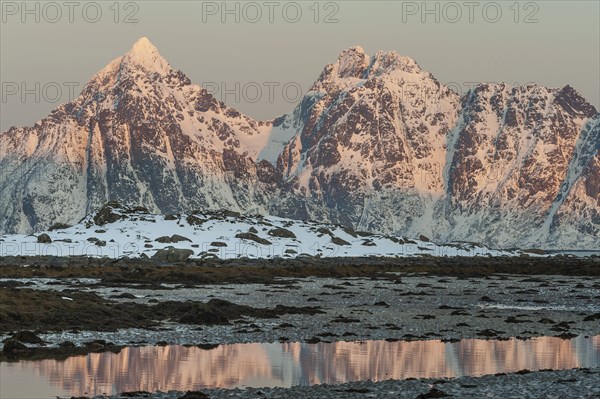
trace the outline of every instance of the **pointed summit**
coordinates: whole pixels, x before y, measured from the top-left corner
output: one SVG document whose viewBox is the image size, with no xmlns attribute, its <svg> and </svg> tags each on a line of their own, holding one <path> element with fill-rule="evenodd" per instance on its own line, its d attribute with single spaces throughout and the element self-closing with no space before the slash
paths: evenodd
<svg viewBox="0 0 600 399">
<path fill-rule="evenodd" d="M 129 51 L 125 54 L 122 61 L 125 65 L 130 67 L 133 65 L 140 66 L 148 72 L 156 72 L 162 75 L 167 74 L 171 69 L 168 63 L 159 53 L 157 48 L 152 44 L 148 38 L 142 37 L 136 41 Z"/>
<path fill-rule="evenodd" d="M 371 74 L 374 75 L 380 75 L 385 73 L 389 73 L 393 71 L 398 70 L 413 74 L 423 73 L 430 74 L 427 72 L 423 71 L 413 58 L 406 56 L 401 56 L 397 51 L 379 51 L 372 57 Z"/>
<path fill-rule="evenodd" d="M 369 64 L 370 58 L 360 46 L 354 46 L 342 52 L 338 58 L 338 75 L 343 78 L 350 77 L 360 77 Z"/>
</svg>

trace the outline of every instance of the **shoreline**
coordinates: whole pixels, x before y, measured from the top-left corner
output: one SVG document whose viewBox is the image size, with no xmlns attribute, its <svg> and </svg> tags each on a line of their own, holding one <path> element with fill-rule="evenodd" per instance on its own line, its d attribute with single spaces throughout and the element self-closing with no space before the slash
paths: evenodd
<svg viewBox="0 0 600 399">
<path fill-rule="evenodd" d="M 202 261 L 191 260 L 183 263 L 164 263 L 148 260 L 85 258 L 0 258 L 0 335 L 4 340 L 14 336 L 11 352 L 2 347 L 0 363 L 24 360 L 65 359 L 90 353 L 119 352 L 131 346 L 193 345 L 204 350 L 235 343 L 312 343 L 378 341 L 405 343 L 427 341 L 450 343 L 472 338 L 499 342 L 513 338 L 519 343 L 537 337 L 556 337 L 564 340 L 579 336 L 600 336 L 600 258 L 558 257 L 550 258 L 523 257 L 513 258 L 435 258 L 430 257 L 385 259 L 378 258 Z M 598 393 L 584 384 L 598 378 L 599 369 L 524 373 L 477 377 L 461 377 L 439 383 L 429 379 L 403 379 L 379 382 L 366 381 L 326 386 L 254 389 L 221 389 L 201 390 L 211 398 L 237 398 L 256 397 L 259 391 L 270 398 L 373 397 L 415 397 L 429 394 L 432 387 L 455 397 L 482 397 L 492 393 L 500 397 L 511 392 L 535 392 L 534 385 L 545 384 L 563 393 L 562 397 L 581 397 Z M 185 392 L 172 392 L 126 396 L 164 399 L 181 398 Z M 21 344 L 21 337 L 40 342 Z M 13 336 L 19 332 L 28 331 L 34 335 Z M 27 346 L 38 345 L 39 349 L 26 349 L 16 343 Z"/>
</svg>

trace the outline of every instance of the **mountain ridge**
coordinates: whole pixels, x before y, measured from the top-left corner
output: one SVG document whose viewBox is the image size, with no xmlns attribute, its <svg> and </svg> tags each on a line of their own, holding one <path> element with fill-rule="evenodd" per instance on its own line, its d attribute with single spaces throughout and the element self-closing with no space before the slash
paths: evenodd
<svg viewBox="0 0 600 399">
<path fill-rule="evenodd" d="M 219 101 L 166 62 L 147 38 L 140 38 L 124 56 L 116 58 L 92 77 L 76 100 L 61 106 L 32 127 L 11 128 L 0 136 L 1 195 L 16 201 L 0 205 L 0 229 L 6 231 L 31 231 L 45 228 L 57 221 L 72 223 L 112 199 L 135 203 L 163 212 L 223 208 L 295 218 L 321 220 L 389 234 L 428 235 L 439 241 L 460 240 L 481 242 L 497 246 L 541 246 L 599 245 L 600 207 L 597 160 L 600 131 L 600 114 L 569 85 L 554 90 L 535 85 L 514 87 L 503 84 L 479 84 L 462 97 L 420 68 L 414 59 L 383 50 L 370 57 L 359 46 L 343 51 L 334 63 L 329 64 L 293 111 L 271 121 L 256 121 Z"/>
</svg>

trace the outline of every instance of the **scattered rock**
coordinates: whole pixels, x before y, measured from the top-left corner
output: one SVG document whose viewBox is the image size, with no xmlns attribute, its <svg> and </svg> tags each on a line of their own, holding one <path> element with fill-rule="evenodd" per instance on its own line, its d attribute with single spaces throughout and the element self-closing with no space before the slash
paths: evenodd
<svg viewBox="0 0 600 399">
<path fill-rule="evenodd" d="M 186 219 L 187 223 L 190 225 L 196 225 L 198 226 L 203 224 L 204 222 L 204 220 L 197 217 L 193 215 L 189 215 Z"/>
<path fill-rule="evenodd" d="M 344 227 L 343 230 L 345 233 L 355 238 L 358 236 L 354 229 L 350 227 Z"/>
<path fill-rule="evenodd" d="M 46 342 L 40 338 L 34 333 L 30 331 L 20 331 L 18 332 L 12 336 L 12 339 L 16 340 L 20 342 L 34 344 L 43 344 Z"/>
<path fill-rule="evenodd" d="M 168 247 L 163 249 L 158 250 L 152 257 L 152 259 L 160 261 L 175 262 L 185 262 L 188 258 L 194 254 L 194 251 L 187 249 L 177 249 L 173 247 Z"/>
<path fill-rule="evenodd" d="M 516 372 L 514 373 L 518 375 L 523 375 L 531 373 L 531 371 L 527 369 L 524 369 L 520 370 Z"/>
<path fill-rule="evenodd" d="M 179 397 L 178 399 L 209 399 L 209 396 L 199 391 L 187 391 L 184 395 Z"/>
<path fill-rule="evenodd" d="M 241 213 L 236 211 L 227 210 L 223 210 L 221 213 L 223 217 L 230 217 L 237 218 L 241 217 Z"/>
<path fill-rule="evenodd" d="M 288 238 L 296 238 L 295 234 L 289 230 L 282 228 L 276 228 L 269 231 L 268 234 L 269 235 L 273 237 Z"/>
<path fill-rule="evenodd" d="M 66 229 L 71 227 L 71 225 L 63 223 L 57 222 L 59 223 L 54 223 L 53 225 L 49 227 L 48 231 L 52 231 L 57 230 Z"/>
<path fill-rule="evenodd" d="M 544 255 L 547 253 L 542 249 L 533 248 L 529 249 L 526 249 L 522 251 L 522 252 L 539 255 Z"/>
<path fill-rule="evenodd" d="M 429 392 L 417 396 L 417 399 L 439 398 L 451 396 L 442 391 L 436 388 L 431 388 Z"/>
<path fill-rule="evenodd" d="M 538 321 L 538 322 L 544 324 L 555 324 L 555 321 L 551 319 L 547 318 L 543 318 Z"/>
<path fill-rule="evenodd" d="M 101 226 L 109 223 L 113 223 L 124 218 L 124 216 L 113 212 L 113 208 L 119 208 L 122 206 L 116 202 L 109 202 L 103 207 L 94 215 L 93 220 L 95 224 Z"/>
<path fill-rule="evenodd" d="M 235 235 L 235 238 L 245 239 L 250 240 L 262 245 L 269 245 L 273 244 L 269 241 L 260 237 L 253 233 L 247 232 L 249 233 L 239 233 Z"/>
<path fill-rule="evenodd" d="M 316 230 L 316 232 L 319 234 L 324 235 L 328 235 L 333 237 L 333 233 L 328 229 L 324 227 L 321 227 Z"/>
<path fill-rule="evenodd" d="M 5 342 L 4 341 L 3 353 L 8 354 L 13 354 L 16 352 L 23 351 L 28 349 L 25 345 L 13 339 L 10 339 Z"/>
<path fill-rule="evenodd" d="M 120 293 L 122 294 L 115 295 L 111 295 L 110 298 L 131 299 L 135 299 L 136 298 L 135 295 L 134 295 L 130 293 Z"/>
<path fill-rule="evenodd" d="M 595 313 L 591 315 L 586 316 L 583 320 L 584 321 L 591 321 L 600 320 L 600 311 L 599 313 Z"/>
<path fill-rule="evenodd" d="M 221 345 L 217 344 L 214 344 L 207 343 L 203 344 L 200 344 L 196 345 L 199 349 L 206 350 L 210 350 L 218 348 Z"/>
<path fill-rule="evenodd" d="M 52 243 L 52 241 L 49 235 L 45 233 L 41 233 L 37 238 L 37 242 L 40 243 Z"/>
<path fill-rule="evenodd" d="M 350 243 L 338 237 L 333 237 L 331 240 L 332 243 L 336 245 L 342 246 L 351 245 Z"/>
<path fill-rule="evenodd" d="M 499 335 L 505 333 L 502 331 L 498 331 L 491 329 L 485 329 L 478 332 L 477 333 L 478 336 L 489 337 L 496 337 Z"/>
<path fill-rule="evenodd" d="M 120 397 L 133 398 L 140 398 L 138 397 L 147 398 L 151 396 L 150 392 L 144 391 L 130 391 L 128 392 L 123 392 L 119 395 Z"/>
<path fill-rule="evenodd" d="M 192 242 L 192 240 L 186 237 L 176 234 L 175 234 L 170 237 L 170 242 L 175 243 L 179 242 L 184 241 Z"/>
</svg>

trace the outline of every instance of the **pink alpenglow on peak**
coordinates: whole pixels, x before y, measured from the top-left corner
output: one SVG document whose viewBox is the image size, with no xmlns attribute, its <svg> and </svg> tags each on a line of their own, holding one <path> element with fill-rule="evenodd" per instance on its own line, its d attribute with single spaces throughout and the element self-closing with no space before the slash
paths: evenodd
<svg viewBox="0 0 600 399">
<path fill-rule="evenodd" d="M 406 56 L 401 56 L 397 51 L 378 51 L 372 56 L 367 55 L 361 46 L 353 46 L 341 52 L 336 63 L 332 65 L 333 79 L 339 78 L 344 79 L 348 78 L 363 79 L 367 79 L 396 71 L 417 75 L 423 74 L 430 78 L 429 73 L 422 70 L 413 58 Z"/>
<path fill-rule="evenodd" d="M 171 70 L 171 68 L 168 63 L 159 53 L 157 48 L 152 44 L 148 38 L 142 37 L 136 41 L 129 51 L 125 54 L 122 60 L 125 66 L 134 65 L 141 67 L 149 73 L 156 72 L 162 75 L 168 74 Z"/>
</svg>

